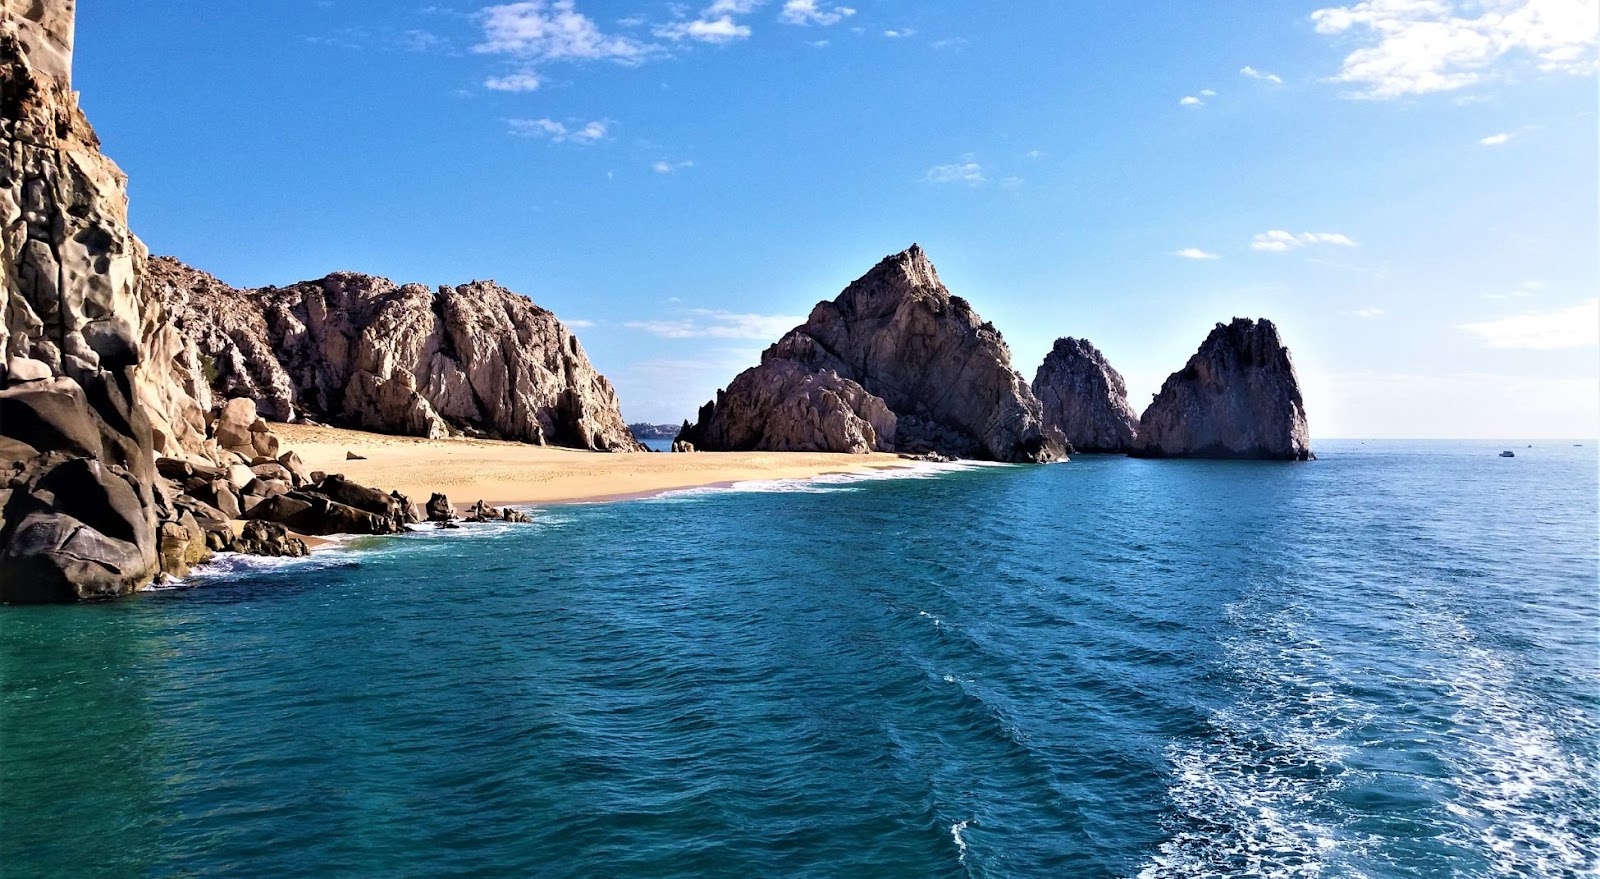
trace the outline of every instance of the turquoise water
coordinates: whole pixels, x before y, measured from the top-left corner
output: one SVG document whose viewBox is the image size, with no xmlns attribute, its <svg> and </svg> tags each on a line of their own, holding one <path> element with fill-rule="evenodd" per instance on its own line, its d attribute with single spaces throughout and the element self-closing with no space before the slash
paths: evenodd
<svg viewBox="0 0 1600 879">
<path fill-rule="evenodd" d="M 1543 443 L 1502 460 L 1491 443 L 1325 443 L 1318 463 L 1297 465 L 1083 458 L 1050 467 L 977 467 L 921 478 L 766 485 L 538 511 L 536 525 L 392 538 L 303 562 L 241 568 L 111 606 L 0 609 L 0 876 L 1078 877 L 1321 876 L 1417 877 L 1580 876 L 1595 864 L 1600 827 L 1600 663 L 1595 444 Z"/>
</svg>

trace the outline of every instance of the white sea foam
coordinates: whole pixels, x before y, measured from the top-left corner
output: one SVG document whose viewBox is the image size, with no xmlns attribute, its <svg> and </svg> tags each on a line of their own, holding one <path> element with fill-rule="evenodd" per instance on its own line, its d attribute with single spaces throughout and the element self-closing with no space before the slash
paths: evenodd
<svg viewBox="0 0 1600 879">
<path fill-rule="evenodd" d="M 646 499 L 656 501 L 678 501 L 728 493 L 785 493 L 816 494 L 859 490 L 861 483 L 893 480 L 938 478 L 949 474 L 993 467 L 1003 468 L 1017 466 L 1003 463 L 971 461 L 937 462 L 906 461 L 903 466 L 848 473 L 830 473 L 804 478 L 738 481 L 727 485 L 698 487 L 666 491 Z"/>
<path fill-rule="evenodd" d="M 951 837 L 957 847 L 959 864 L 965 865 L 968 851 L 968 845 L 962 833 L 971 825 L 971 820 L 962 820 L 951 825 L 950 830 Z"/>
</svg>

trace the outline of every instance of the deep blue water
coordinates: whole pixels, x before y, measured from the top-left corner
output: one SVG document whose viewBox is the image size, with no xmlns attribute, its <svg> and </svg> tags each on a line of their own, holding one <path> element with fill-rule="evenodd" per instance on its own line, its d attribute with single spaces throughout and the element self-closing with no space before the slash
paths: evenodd
<svg viewBox="0 0 1600 879">
<path fill-rule="evenodd" d="M 1595 866 L 1600 830 L 1600 686 L 1596 447 L 1546 442 L 1501 460 L 1493 443 L 1326 443 L 1321 461 L 1298 465 L 1087 458 L 1045 467 L 980 467 L 935 477 L 760 486 L 537 511 L 537 524 L 394 538 L 277 567 L 245 567 L 109 606 L 0 609 L 0 876 L 31 876 L 1050 877 L 1348 876 L 1399 877 L 1581 876 Z"/>
</svg>

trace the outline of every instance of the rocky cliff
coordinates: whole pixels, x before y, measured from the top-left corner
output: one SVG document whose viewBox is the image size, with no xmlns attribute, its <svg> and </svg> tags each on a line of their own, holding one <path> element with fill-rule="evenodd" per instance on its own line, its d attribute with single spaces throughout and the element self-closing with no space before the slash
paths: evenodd
<svg viewBox="0 0 1600 879">
<path fill-rule="evenodd" d="M 199 371 L 206 392 L 223 397 L 250 397 L 269 420 L 292 421 L 305 418 L 368 430 L 431 437 L 461 433 L 595 450 L 632 451 L 642 448 L 625 426 L 612 385 L 592 367 L 575 336 L 549 311 L 489 281 L 432 289 L 361 274 L 341 273 L 281 288 L 237 289 L 168 257 L 152 259 L 148 282 L 192 352 L 192 365 L 179 356 L 178 373 Z"/>
<path fill-rule="evenodd" d="M 1138 442 L 1133 453 L 1141 457 L 1180 457 L 1308 460 L 1312 458 L 1305 407 L 1290 354 L 1271 321 L 1236 318 L 1229 324 L 1218 324 L 1182 370 L 1170 376 L 1141 418 Z"/>
<path fill-rule="evenodd" d="M 771 450 L 847 452 L 887 451 L 926 452 L 1011 462 L 1051 461 L 1064 450 L 1045 434 L 1040 406 L 1023 378 L 1010 366 L 1010 352 L 997 330 L 946 289 L 923 250 L 916 246 L 886 258 L 834 300 L 818 303 L 807 320 L 763 353 L 761 364 L 740 374 L 679 436 L 701 450 Z"/>
<path fill-rule="evenodd" d="M 160 320 L 141 294 L 145 249 L 127 229 L 125 177 L 100 151 L 98 140 L 78 106 L 70 84 L 74 5 L 70 0 L 43 3 L 7 3 L 0 10 L 0 259 L 4 272 L 0 301 L 4 349 L 0 364 L 0 572 L 0 600 L 62 600 L 119 595 L 145 585 L 157 571 L 157 502 L 153 461 L 157 440 L 145 407 L 137 403 L 142 388 L 155 389 L 141 369 L 144 332 Z"/>
<path fill-rule="evenodd" d="M 1128 401 L 1124 379 L 1097 348 L 1085 339 L 1062 338 L 1057 340 L 1037 372 L 1031 389 L 1041 402 L 1046 429 L 1059 431 L 1072 450 L 1084 453 L 1123 453 L 1133 450 L 1138 430 L 1138 416 Z"/>
</svg>

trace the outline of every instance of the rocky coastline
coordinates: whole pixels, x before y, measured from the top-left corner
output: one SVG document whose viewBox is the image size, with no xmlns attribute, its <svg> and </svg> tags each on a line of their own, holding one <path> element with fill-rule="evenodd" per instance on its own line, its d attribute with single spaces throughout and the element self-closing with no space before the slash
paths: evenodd
<svg viewBox="0 0 1600 879">
<path fill-rule="evenodd" d="M 0 14 L 0 240 L 5 269 L 0 298 L 0 602 L 107 600 L 132 593 L 163 576 L 182 576 L 218 551 L 298 557 L 319 534 L 397 534 L 426 523 L 455 528 L 459 511 L 431 489 L 427 502 L 361 484 L 327 468 L 312 471 L 275 431 L 273 423 L 326 424 L 426 439 L 504 440 L 594 452 L 643 452 L 609 381 L 593 367 L 575 335 L 549 311 L 489 280 L 435 289 L 347 271 L 283 287 L 238 289 L 169 257 L 152 257 L 127 225 L 127 178 L 104 154 L 71 86 L 74 3 L 6 5 Z M 646 426 L 674 440 L 673 451 L 887 453 L 920 460 L 967 458 L 1014 463 L 1063 461 L 1070 450 L 1164 457 L 1312 460 L 1304 403 L 1290 355 L 1271 321 L 1238 319 L 1218 326 L 1140 417 L 1134 415 L 1121 374 L 1085 339 L 1060 339 L 1030 384 L 1014 368 L 1001 332 L 945 286 L 925 252 L 916 244 L 881 261 L 775 343 L 678 429 Z M 459 521 L 526 522 L 526 514 L 478 502 Z"/>
</svg>

